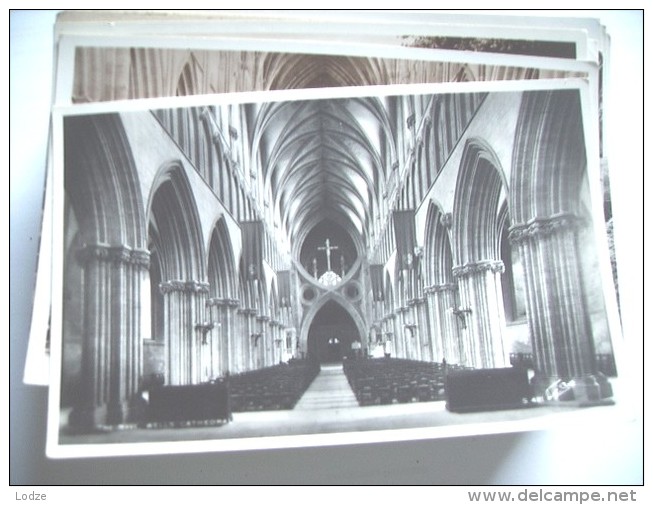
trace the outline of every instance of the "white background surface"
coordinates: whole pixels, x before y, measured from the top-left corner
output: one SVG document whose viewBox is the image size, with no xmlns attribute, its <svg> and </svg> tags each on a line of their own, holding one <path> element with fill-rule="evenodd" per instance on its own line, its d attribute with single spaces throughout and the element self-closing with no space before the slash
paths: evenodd
<svg viewBox="0 0 653 505">
<path fill-rule="evenodd" d="M 10 299 L 9 380 L 10 406 L 9 483 L 22 485 L 131 484 L 345 484 L 534 485 L 549 484 L 636 485 L 643 482 L 643 439 L 641 413 L 635 422 L 562 431 L 504 434 L 451 439 L 356 446 L 259 451 L 248 453 L 184 455 L 85 460 L 47 460 L 44 455 L 47 393 L 46 388 L 23 385 L 22 378 L 30 322 L 42 199 L 51 89 L 53 12 L 23 12 L 10 13 L 10 89 L 9 155 L 10 169 Z M 605 12 L 583 11 L 581 17 L 600 17 L 612 38 L 611 96 L 606 108 L 617 245 L 625 336 L 631 342 L 632 359 L 643 361 L 642 345 L 643 198 L 642 126 L 643 108 L 643 14 L 636 12 Z M 49 496 L 67 496 L 57 490 Z M 8 498 L 16 499 L 11 489 Z"/>
</svg>

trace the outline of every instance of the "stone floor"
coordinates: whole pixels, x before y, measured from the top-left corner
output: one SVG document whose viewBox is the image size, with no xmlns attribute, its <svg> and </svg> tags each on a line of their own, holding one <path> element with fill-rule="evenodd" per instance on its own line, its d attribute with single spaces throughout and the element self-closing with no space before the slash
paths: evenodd
<svg viewBox="0 0 653 505">
<path fill-rule="evenodd" d="M 343 371 L 342 364 L 323 364 L 319 373 L 300 399 L 295 406 L 294 410 L 301 411 L 327 409 L 333 410 L 340 409 L 346 409 L 358 407 L 358 403 Z"/>
<path fill-rule="evenodd" d="M 595 423 L 603 419 L 621 421 L 628 415 L 617 400 L 613 406 L 575 407 L 572 403 L 560 404 L 539 404 L 535 407 L 484 412 L 454 413 L 447 411 L 444 401 L 359 407 L 340 367 L 325 366 L 293 411 L 235 412 L 232 421 L 221 425 L 155 429 L 144 429 L 129 427 L 95 434 L 69 435 L 62 429 L 58 445 L 121 444 L 162 442 L 197 441 L 201 444 L 191 447 L 193 451 L 213 450 L 207 445 L 208 441 L 216 441 L 215 450 L 239 450 L 253 446 L 270 447 L 282 447 L 376 441 L 427 438 L 562 427 L 572 424 Z M 618 386 L 613 379 L 613 388 L 618 399 Z M 317 434 L 328 436 L 316 438 Z"/>
</svg>

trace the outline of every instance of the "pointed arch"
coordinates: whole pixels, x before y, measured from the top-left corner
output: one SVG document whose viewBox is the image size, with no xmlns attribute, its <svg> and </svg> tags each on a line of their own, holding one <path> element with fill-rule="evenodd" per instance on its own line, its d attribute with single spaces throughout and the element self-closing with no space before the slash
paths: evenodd
<svg viewBox="0 0 653 505">
<path fill-rule="evenodd" d="M 259 316 L 263 316 L 270 317 L 270 308 L 268 301 L 268 283 L 266 277 L 262 276 L 260 280 L 256 281 L 256 293 L 255 306 L 254 306 L 257 310 Z"/>
<path fill-rule="evenodd" d="M 386 309 L 386 313 L 393 313 L 395 306 L 395 293 L 394 284 L 389 272 L 386 271 L 384 286 L 385 291 L 384 296 Z"/>
<path fill-rule="evenodd" d="M 146 239 L 143 199 L 131 148 L 119 115 L 115 114 L 67 117 L 64 122 L 65 136 L 64 156 L 65 170 L 64 183 L 66 192 L 78 218 L 80 229 L 86 243 L 121 244 L 136 248 L 144 248 Z"/>
<path fill-rule="evenodd" d="M 511 323 L 522 321 L 526 318 L 525 295 L 525 284 L 523 266 L 517 247 L 513 245 L 510 239 L 510 234 L 511 220 L 507 208 L 507 202 L 504 202 L 499 214 L 499 222 L 500 232 L 498 237 L 499 243 L 498 245 L 501 256 L 501 260 L 504 266 L 504 271 L 502 277 L 502 285 L 506 320 Z"/>
<path fill-rule="evenodd" d="M 501 204 L 506 194 L 506 188 L 500 163 L 493 149 L 483 139 L 471 138 L 465 143 L 456 185 L 453 215 L 454 266 L 453 273 L 458 289 L 460 305 L 465 312 L 461 312 L 464 318 L 463 344 L 461 350 L 461 360 L 465 365 L 482 368 L 504 367 L 508 362 L 508 352 L 505 342 L 506 329 L 501 282 L 501 275 L 504 270 L 499 247 L 501 230 L 500 215 Z"/>
<path fill-rule="evenodd" d="M 549 216 L 565 214 L 579 214 L 579 196 L 583 175 L 586 169 L 586 156 L 579 91 L 573 90 L 565 90 L 529 91 L 524 93 L 516 129 L 511 176 L 511 193 L 510 202 L 511 214 L 515 223 L 524 223 L 541 216 Z"/>
<path fill-rule="evenodd" d="M 252 288 L 253 281 L 249 278 L 245 264 L 244 259 L 241 254 L 241 258 L 239 262 L 238 273 L 238 297 L 241 301 L 242 308 L 251 308 L 255 307 L 256 293 Z"/>
<path fill-rule="evenodd" d="M 269 294 L 268 298 L 268 302 L 271 310 L 271 314 L 276 315 L 279 305 L 279 301 L 276 277 L 273 277 L 271 281 Z"/>
<path fill-rule="evenodd" d="M 406 290 L 407 284 L 405 281 L 405 275 L 407 271 L 402 269 L 403 262 L 399 260 L 394 263 L 393 282 L 392 282 L 395 292 L 395 308 L 400 308 L 406 305 L 407 301 Z"/>
<path fill-rule="evenodd" d="M 365 322 L 361 316 L 351 303 L 346 300 L 343 295 L 335 291 L 329 291 L 322 296 L 316 303 L 312 304 L 304 316 L 300 332 L 300 344 L 303 348 L 307 348 L 309 330 L 317 313 L 329 302 L 334 302 L 341 306 L 353 320 L 355 324 L 361 340 L 364 340 L 368 332 Z"/>
<path fill-rule="evenodd" d="M 426 227 L 425 245 L 424 256 L 426 265 L 424 269 L 425 275 L 425 281 L 428 286 L 447 284 L 453 282 L 452 274 L 453 262 L 451 245 L 448 226 L 444 223 L 448 219 L 437 204 L 431 202 L 428 209 Z"/>
<path fill-rule="evenodd" d="M 162 273 L 167 280 L 189 280 L 202 281 L 206 278 L 205 271 L 205 257 L 200 220 L 193 193 L 186 175 L 180 163 L 170 163 L 160 169 L 153 183 L 150 195 L 148 209 L 150 232 L 150 238 L 157 241 L 156 246 L 160 253 Z"/>
<path fill-rule="evenodd" d="M 506 187 L 500 162 L 493 149 L 483 139 L 473 138 L 467 141 L 463 153 L 455 191 L 453 219 L 454 241 L 454 251 L 455 259 L 459 265 L 499 258 L 498 239 L 500 231 L 498 217 L 501 201 L 505 197 Z"/>
<path fill-rule="evenodd" d="M 192 384 L 202 380 L 202 351 L 197 332 L 197 325 L 205 321 L 206 309 L 206 299 L 209 289 L 206 279 L 206 265 L 202 230 L 194 196 L 185 172 L 180 163 L 173 162 L 161 167 L 153 182 L 148 206 L 149 224 L 149 248 L 156 257 L 157 272 L 150 266 L 150 279 L 160 280 L 158 286 L 152 286 L 153 296 L 151 302 L 160 304 L 158 309 L 162 314 L 162 346 L 155 356 L 167 384 Z"/>
<path fill-rule="evenodd" d="M 211 298 L 231 299 L 236 295 L 236 268 L 230 238 L 224 217 L 220 217 L 215 224 L 212 231 L 209 248 L 207 273 Z"/>
<path fill-rule="evenodd" d="M 200 69 L 199 64 L 194 54 L 190 53 L 187 60 L 180 73 L 176 88 L 176 96 L 192 96 L 200 93 L 200 75 L 199 77 Z"/>
</svg>

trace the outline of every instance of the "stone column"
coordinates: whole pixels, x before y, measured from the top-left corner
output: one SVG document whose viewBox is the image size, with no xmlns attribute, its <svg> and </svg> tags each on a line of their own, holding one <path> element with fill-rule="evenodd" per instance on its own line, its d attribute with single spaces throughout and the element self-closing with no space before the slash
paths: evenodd
<svg viewBox="0 0 653 505">
<path fill-rule="evenodd" d="M 390 313 L 385 316 L 384 321 L 385 329 L 383 337 L 384 337 L 384 343 L 390 339 L 392 350 L 391 354 L 393 358 L 397 355 L 398 341 L 398 336 L 396 333 L 395 322 L 397 318 L 396 313 Z"/>
<path fill-rule="evenodd" d="M 241 371 L 251 370 L 253 367 L 254 344 L 252 335 L 257 332 L 257 327 L 255 319 L 256 309 L 250 308 L 242 308 L 237 311 L 241 316 L 242 328 L 241 335 L 239 340 L 240 344 L 238 347 L 240 348 L 239 357 Z"/>
<path fill-rule="evenodd" d="M 260 326 L 257 321 L 258 310 L 252 307 L 247 314 L 250 329 L 249 333 L 250 337 L 248 339 L 248 370 L 253 370 L 257 368 L 257 360 L 260 350 L 259 346 L 263 344 L 263 335 L 259 339 L 257 344 L 256 339 L 252 339 L 251 335 L 256 334 L 260 334 Z"/>
<path fill-rule="evenodd" d="M 425 300 L 425 305 L 424 303 L 428 332 L 425 336 L 425 342 L 428 346 L 429 358 L 433 362 L 441 360 L 443 356 L 442 343 L 442 336 L 438 326 L 438 318 L 436 312 L 436 307 L 435 292 L 432 286 L 428 286 L 424 288 Z"/>
<path fill-rule="evenodd" d="M 400 307 L 395 310 L 395 319 L 393 320 L 395 337 L 395 343 L 394 356 L 403 358 L 405 357 L 404 346 L 405 333 L 404 328 L 404 316 L 403 318 L 404 311 L 404 307 Z"/>
<path fill-rule="evenodd" d="M 457 286 L 451 282 L 446 284 L 432 285 L 425 289 L 429 306 L 429 312 L 432 318 L 432 345 L 434 353 L 433 360 L 439 362 L 444 359 L 451 364 L 464 364 L 464 355 L 461 351 L 461 339 L 459 321 L 451 312 L 451 308 L 458 306 L 456 294 Z"/>
<path fill-rule="evenodd" d="M 383 303 L 378 301 L 373 302 L 374 310 L 372 321 L 374 322 L 370 327 L 370 331 L 373 331 L 373 339 L 371 333 L 367 338 L 367 343 L 364 349 L 364 355 L 370 356 L 374 348 L 375 350 L 378 342 L 383 339 L 383 327 L 384 323 L 383 318 Z"/>
<path fill-rule="evenodd" d="M 285 347 L 285 339 L 283 333 L 283 325 L 281 321 L 274 319 L 276 320 L 271 321 L 271 326 L 273 330 L 273 364 L 277 364 L 283 359 Z"/>
<path fill-rule="evenodd" d="M 612 395 L 611 387 L 603 377 L 597 376 L 596 361 L 589 314 L 586 302 L 581 269 L 578 242 L 580 229 L 583 224 L 579 217 L 571 214 L 561 214 L 543 218 L 539 218 L 511 227 L 510 238 L 513 243 L 518 245 L 525 273 L 527 311 L 538 383 L 543 389 L 557 380 L 574 381 L 574 397 L 580 401 L 593 402 Z"/>
<path fill-rule="evenodd" d="M 278 363 L 275 349 L 277 336 L 277 326 L 276 321 L 271 317 L 267 323 L 267 332 L 269 335 L 267 351 L 268 361 L 268 365 L 274 365 Z"/>
<path fill-rule="evenodd" d="M 416 330 L 416 343 L 418 347 L 418 359 L 425 361 L 433 361 L 432 352 L 430 342 L 430 332 L 431 334 L 429 319 L 427 311 L 427 302 L 426 297 L 421 297 L 413 299 L 417 327 Z"/>
<path fill-rule="evenodd" d="M 269 352 L 270 364 L 274 365 L 279 363 L 279 354 L 277 347 L 279 345 L 278 340 L 278 323 L 275 318 L 271 318 L 268 324 L 270 335 L 270 348 Z"/>
<path fill-rule="evenodd" d="M 206 358 L 208 370 L 208 379 L 214 379 L 226 374 L 224 373 L 229 370 L 229 358 L 230 350 L 229 337 L 230 333 L 229 322 L 229 312 L 228 299 L 212 298 L 207 301 L 210 320 L 214 326 L 211 332 L 211 337 L 205 345 L 209 345 L 209 352 Z"/>
<path fill-rule="evenodd" d="M 269 349 L 272 336 L 269 325 L 270 321 L 270 317 L 266 315 L 256 316 L 257 326 L 257 331 L 261 336 L 258 342 L 258 347 L 255 348 L 255 352 L 256 358 L 254 364 L 254 368 L 256 369 L 268 366 L 270 363 Z"/>
<path fill-rule="evenodd" d="M 237 328 L 237 332 L 235 336 L 234 349 L 234 356 L 236 364 L 236 369 L 237 373 L 247 370 L 248 350 L 251 335 L 247 313 L 247 309 L 240 307 L 236 309 Z"/>
<path fill-rule="evenodd" d="M 240 305 L 240 301 L 236 299 L 226 299 L 226 323 L 223 336 L 225 344 L 226 352 L 223 361 L 223 373 L 233 373 L 239 370 L 238 365 L 238 346 L 239 338 L 242 333 L 240 329 L 239 320 L 237 310 Z"/>
<path fill-rule="evenodd" d="M 421 360 L 422 351 L 420 341 L 420 334 L 423 330 L 418 314 L 417 298 L 408 299 L 407 306 L 407 310 L 405 314 L 406 325 L 404 329 L 406 340 L 408 355 L 410 359 Z"/>
<path fill-rule="evenodd" d="M 458 314 L 462 331 L 464 358 L 466 364 L 475 368 L 492 368 L 509 366 L 508 350 L 504 346 L 505 320 L 501 282 L 501 274 L 504 268 L 503 262 L 499 260 L 486 260 L 454 267 L 453 276 L 458 279 L 460 306 L 464 311 Z M 449 312 L 456 315 L 454 311 Z"/>
<path fill-rule="evenodd" d="M 248 312 L 248 317 L 250 330 L 249 334 L 260 334 L 261 336 L 256 345 L 250 336 L 248 348 L 249 353 L 248 368 L 250 370 L 256 370 L 261 348 L 264 344 L 263 342 L 264 338 L 261 330 L 261 326 L 257 320 L 258 309 L 253 308 Z"/>
<path fill-rule="evenodd" d="M 141 310 L 141 290 L 149 265 L 149 252 L 124 246 L 109 246 L 105 244 L 86 245 L 77 255 L 84 271 L 84 324 L 85 336 L 82 353 L 80 393 L 69 419 L 70 426 L 79 431 L 89 431 L 100 425 L 114 425 L 136 421 L 139 414 L 136 395 L 139 388 L 142 369 Z"/>
<path fill-rule="evenodd" d="M 205 282 L 172 280 L 161 283 L 160 287 L 164 298 L 164 309 L 166 325 L 165 332 L 167 368 L 167 384 L 173 385 L 194 384 L 202 381 L 202 331 L 197 327 L 207 321 L 206 312 L 206 298 L 209 291 L 209 285 Z"/>
</svg>

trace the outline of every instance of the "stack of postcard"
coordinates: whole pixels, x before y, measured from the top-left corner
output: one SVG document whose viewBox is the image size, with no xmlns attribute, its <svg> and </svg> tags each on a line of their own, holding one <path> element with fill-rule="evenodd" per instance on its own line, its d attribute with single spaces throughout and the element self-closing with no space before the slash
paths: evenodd
<svg viewBox="0 0 653 505">
<path fill-rule="evenodd" d="M 47 455 L 54 458 L 222 451 L 419 439 L 535 429 L 623 417 L 631 382 L 641 380 L 624 361 L 630 340 L 622 332 L 609 179 L 609 167 L 604 108 L 609 92 L 610 37 L 596 19 L 417 12 L 161 12 L 62 12 L 57 21 L 51 134 L 36 292 L 24 382 L 49 387 Z M 331 369 L 344 370 L 353 394 L 341 405 L 320 397 L 312 403 L 247 397 L 247 376 L 274 370 L 289 374 L 306 369 L 335 392 Z M 467 373 L 485 371 L 475 391 L 494 378 L 488 371 L 523 370 L 527 388 L 540 387 L 541 391 L 482 408 L 489 389 L 459 413 L 454 407 L 455 383 Z M 403 384 L 380 387 L 362 379 L 363 363 L 428 367 Z M 335 334 L 318 346 L 316 325 L 333 331 L 339 320 L 320 320 L 319 309 L 336 304 L 357 337 Z M 310 234 L 330 204 L 327 216 L 339 225 L 330 240 Z M 410 234 L 398 224 L 400 214 L 416 225 Z M 269 238 L 259 243 L 248 235 L 249 228 Z M 346 356 L 336 345 L 349 338 Z M 322 353 L 316 370 L 309 358 Z M 256 296 L 268 301 L 257 312 Z M 315 255 L 299 246 L 311 242 Z M 502 383 L 507 397 L 513 385 Z"/>
</svg>

